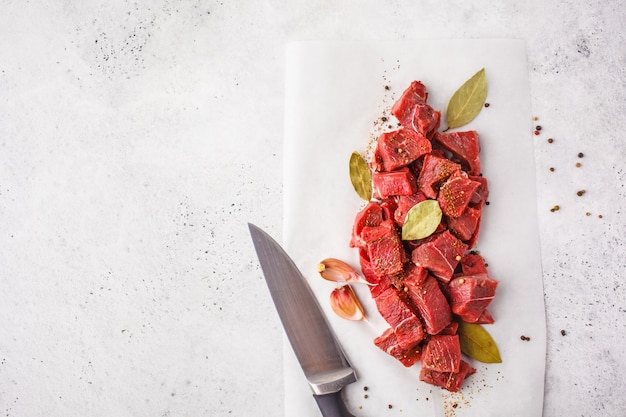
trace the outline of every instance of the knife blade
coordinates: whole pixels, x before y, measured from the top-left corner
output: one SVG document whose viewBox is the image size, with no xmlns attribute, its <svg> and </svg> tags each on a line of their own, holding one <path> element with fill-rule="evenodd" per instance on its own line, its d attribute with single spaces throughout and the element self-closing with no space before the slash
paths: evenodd
<svg viewBox="0 0 626 417">
<path fill-rule="evenodd" d="M 279 244 L 268 234 L 258 227 L 249 223 L 250 234 L 267 284 L 272 298 L 288 338 L 312 391 L 315 399 L 324 417 L 354 417 L 347 409 L 341 393 L 344 386 L 356 381 L 356 375 L 326 319 L 308 283 L 293 261 Z"/>
</svg>

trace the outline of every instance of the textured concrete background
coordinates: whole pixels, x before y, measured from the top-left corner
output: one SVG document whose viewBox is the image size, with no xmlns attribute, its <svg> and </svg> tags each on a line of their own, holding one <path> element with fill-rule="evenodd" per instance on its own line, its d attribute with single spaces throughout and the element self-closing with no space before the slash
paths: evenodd
<svg viewBox="0 0 626 417">
<path fill-rule="evenodd" d="M 537 181 L 548 332 L 545 416 L 624 416 L 626 401 L 621 388 L 626 384 L 626 288 L 623 284 L 626 224 L 625 207 L 626 117 L 626 7 L 622 1 L 403 1 L 183 1 L 1 2 L 0 7 L 0 414 L 8 416 L 282 416 L 282 334 L 250 245 L 245 222 L 252 221 L 280 236 L 284 53 L 286 41 L 313 39 L 395 39 L 512 37 L 527 40 L 533 110 L 543 130 L 536 138 Z"/>
</svg>

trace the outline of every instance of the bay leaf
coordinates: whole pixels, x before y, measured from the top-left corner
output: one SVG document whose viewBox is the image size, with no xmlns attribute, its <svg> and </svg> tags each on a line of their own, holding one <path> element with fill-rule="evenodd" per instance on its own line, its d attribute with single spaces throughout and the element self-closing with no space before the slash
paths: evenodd
<svg viewBox="0 0 626 417">
<path fill-rule="evenodd" d="M 462 321 L 458 321 L 459 325 L 458 332 L 460 340 L 461 351 L 470 357 L 484 363 L 501 363 L 502 360 L 496 343 L 490 334 L 480 324 L 467 323 Z"/>
<path fill-rule="evenodd" d="M 411 208 L 407 213 L 404 224 L 402 228 L 402 240 L 412 240 L 421 239 L 430 236 L 437 228 L 441 222 L 442 212 L 437 200 L 424 200 Z"/>
<path fill-rule="evenodd" d="M 487 94 L 487 82 L 485 70 L 486 69 L 482 68 L 461 86 L 453 95 L 449 101 L 446 114 L 448 129 L 462 126 L 473 120 L 480 112 L 485 102 Z"/>
<path fill-rule="evenodd" d="M 372 185 L 371 172 L 369 166 L 361 154 L 355 151 L 351 155 L 349 163 L 349 173 L 351 182 L 355 190 L 359 197 L 367 201 L 370 201 L 372 194 Z"/>
</svg>

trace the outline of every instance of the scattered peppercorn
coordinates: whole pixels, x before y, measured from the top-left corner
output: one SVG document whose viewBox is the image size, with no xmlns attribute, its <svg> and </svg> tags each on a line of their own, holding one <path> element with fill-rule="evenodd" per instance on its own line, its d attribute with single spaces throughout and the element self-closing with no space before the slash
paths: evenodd
<svg viewBox="0 0 626 417">
<path fill-rule="evenodd" d="M 581 163 L 576 163 L 576 165 L 574 165 L 578 168 L 581 167 Z"/>
<path fill-rule="evenodd" d="M 580 196 L 584 195 L 586 191 L 584 189 L 577 192 L 578 197 L 579 196 Z"/>
<path fill-rule="evenodd" d="M 565 336 L 567 334 L 565 330 L 561 330 L 560 332 L 562 336 Z"/>
<path fill-rule="evenodd" d="M 487 201 L 486 200 L 485 205 L 490 205 L 490 203 L 491 202 Z"/>
<path fill-rule="evenodd" d="M 553 138 L 548 138 L 547 141 L 549 143 L 553 143 L 554 142 Z"/>
<path fill-rule="evenodd" d="M 534 130 L 534 134 L 537 135 L 541 134 L 540 133 L 538 130 Z"/>
<path fill-rule="evenodd" d="M 368 391 L 369 387 L 368 389 L 368 386 L 364 386 L 363 389 L 364 391 Z"/>
<path fill-rule="evenodd" d="M 384 122 L 385 122 L 389 119 L 385 116 L 384 116 L 380 118 L 382 119 L 381 120 Z"/>
<path fill-rule="evenodd" d="M 549 171 L 550 170 L 552 172 L 556 171 L 555 170 L 555 168 L 554 167 L 550 167 Z"/>
<path fill-rule="evenodd" d="M 581 151 L 577 156 L 580 158 L 582 158 L 584 155 Z"/>
<path fill-rule="evenodd" d="M 392 403 L 391 405 L 390 403 L 388 406 L 389 409 L 392 409 L 393 407 Z"/>
<path fill-rule="evenodd" d="M 521 338 L 520 339 L 524 341 L 530 341 L 530 337 L 523 335 L 519 337 Z"/>
<path fill-rule="evenodd" d="M 364 394 L 364 398 L 367 399 L 369 397 L 368 394 Z"/>
<path fill-rule="evenodd" d="M 560 207 L 559 205 L 552 206 L 554 207 L 549 211 L 553 212 L 557 211 L 561 208 Z"/>
<path fill-rule="evenodd" d="M 589 212 L 584 213 L 587 215 L 585 216 L 591 216 L 591 213 Z"/>
<path fill-rule="evenodd" d="M 539 125 L 538 125 L 534 128 L 538 131 L 541 131 L 542 127 Z"/>
<path fill-rule="evenodd" d="M 538 120 L 538 117 L 536 116 L 534 116 L 532 120 L 534 121 Z"/>
<path fill-rule="evenodd" d="M 599 216 L 598 214 L 598 218 L 600 218 L 600 219 L 604 217 L 600 214 Z"/>
<path fill-rule="evenodd" d="M 485 103 L 484 106 L 485 108 L 486 106 L 486 108 L 490 106 L 490 104 L 489 103 Z"/>
</svg>

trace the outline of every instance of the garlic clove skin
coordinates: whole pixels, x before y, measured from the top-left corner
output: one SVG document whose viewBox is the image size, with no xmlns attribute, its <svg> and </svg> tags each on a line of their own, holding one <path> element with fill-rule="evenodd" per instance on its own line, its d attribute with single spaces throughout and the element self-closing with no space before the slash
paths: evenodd
<svg viewBox="0 0 626 417">
<path fill-rule="evenodd" d="M 330 304 L 332 309 L 338 316 L 348 320 L 352 320 L 356 321 L 363 320 L 365 316 L 362 306 L 352 288 L 349 284 L 337 287 L 330 293 Z"/>
</svg>

